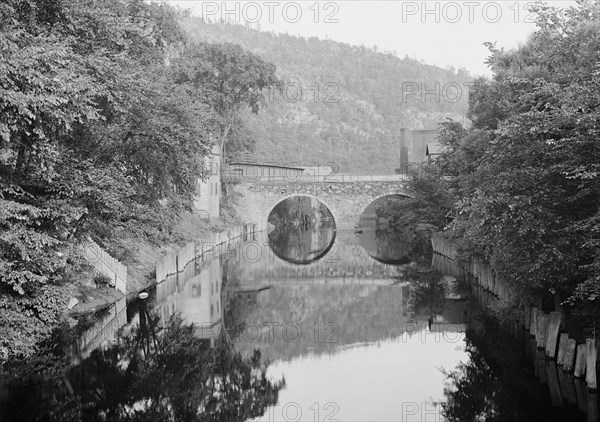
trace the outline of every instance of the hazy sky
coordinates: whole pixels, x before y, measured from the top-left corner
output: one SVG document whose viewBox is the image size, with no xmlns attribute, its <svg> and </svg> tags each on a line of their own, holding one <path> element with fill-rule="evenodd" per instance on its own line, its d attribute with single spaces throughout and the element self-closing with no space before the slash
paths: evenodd
<svg viewBox="0 0 600 422">
<path fill-rule="evenodd" d="M 525 40 L 535 27 L 526 7 L 534 2 L 509 0 L 489 1 L 405 1 L 396 0 L 382 1 L 316 1 L 312 0 L 296 1 L 222 1 L 178 0 L 169 3 L 194 10 L 193 14 L 198 16 L 205 15 L 213 20 L 224 17 L 234 22 L 242 24 L 248 20 L 252 25 L 259 21 L 262 29 L 308 37 L 327 38 L 355 45 L 376 46 L 381 50 L 396 51 L 399 57 L 409 56 L 442 67 L 451 65 L 456 68 L 463 67 L 475 75 L 490 74 L 484 63 L 489 51 L 481 44 L 486 41 L 497 42 L 498 47 L 512 48 Z M 561 6 L 576 5 L 575 1 L 551 1 L 552 5 Z"/>
</svg>

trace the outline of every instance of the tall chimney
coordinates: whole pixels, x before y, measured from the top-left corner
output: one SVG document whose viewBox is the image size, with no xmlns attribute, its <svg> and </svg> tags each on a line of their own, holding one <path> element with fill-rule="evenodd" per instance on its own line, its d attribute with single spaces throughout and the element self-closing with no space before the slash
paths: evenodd
<svg viewBox="0 0 600 422">
<path fill-rule="evenodd" d="M 400 128 L 400 162 L 399 173 L 404 175 L 407 171 L 408 163 L 408 148 L 406 144 L 406 128 Z"/>
</svg>

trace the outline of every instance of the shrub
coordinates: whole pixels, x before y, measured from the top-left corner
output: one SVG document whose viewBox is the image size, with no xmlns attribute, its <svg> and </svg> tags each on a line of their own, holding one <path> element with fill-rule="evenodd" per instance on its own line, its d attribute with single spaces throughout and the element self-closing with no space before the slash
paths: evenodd
<svg viewBox="0 0 600 422">
<path fill-rule="evenodd" d="M 104 285 L 112 285 L 113 283 L 111 278 L 103 274 L 100 274 L 95 276 L 93 280 L 97 288 L 98 287 Z"/>
</svg>

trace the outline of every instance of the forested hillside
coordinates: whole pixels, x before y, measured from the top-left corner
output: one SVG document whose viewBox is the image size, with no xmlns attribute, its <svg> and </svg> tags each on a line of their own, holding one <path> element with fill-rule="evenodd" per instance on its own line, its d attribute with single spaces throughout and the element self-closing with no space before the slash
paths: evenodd
<svg viewBox="0 0 600 422">
<path fill-rule="evenodd" d="M 433 128 L 447 117 L 462 121 L 467 110 L 469 74 L 462 69 L 456 72 L 424 64 L 416 60 L 380 53 L 375 50 L 332 41 L 263 32 L 239 25 L 203 22 L 200 18 L 188 18 L 183 21 L 184 29 L 191 40 L 236 43 L 277 66 L 277 75 L 283 82 L 283 92 L 274 91 L 268 97 L 268 109 L 258 115 L 248 112 L 242 115 L 242 124 L 234 134 L 237 146 L 254 147 L 253 160 L 302 164 L 335 162 L 343 168 L 365 171 L 392 171 L 399 163 L 398 128 L 405 127 L 412 129 Z M 415 91 L 424 89 L 431 92 L 426 95 Z"/>
</svg>

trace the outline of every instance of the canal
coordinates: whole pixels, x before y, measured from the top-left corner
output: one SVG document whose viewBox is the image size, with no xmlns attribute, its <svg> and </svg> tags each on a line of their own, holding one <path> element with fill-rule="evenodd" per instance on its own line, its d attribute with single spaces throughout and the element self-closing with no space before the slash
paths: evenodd
<svg viewBox="0 0 600 422">
<path fill-rule="evenodd" d="M 452 275 L 452 264 L 440 256 L 434 256 L 426 237 L 394 232 L 387 223 L 366 212 L 355 232 L 338 232 L 326 209 L 312 202 L 297 202 L 270 219 L 269 233 L 258 233 L 203 258 L 149 290 L 149 297 L 124 299 L 100 313 L 81 319 L 76 335 L 59 333 L 41 356 L 10 368 L 17 377 L 9 381 L 2 394 L 0 420 L 200 420 L 313 421 L 476 421 L 594 421 L 597 414 L 597 396 L 587 393 L 577 381 L 561 375 L 555 386 L 547 375 L 556 370 L 551 361 L 545 376 L 535 364 L 535 350 L 528 349 L 528 338 L 518 339 L 502 330 L 479 304 L 468 283 Z M 40 365 L 50 367 L 42 378 L 27 375 L 41 372 Z"/>
</svg>

